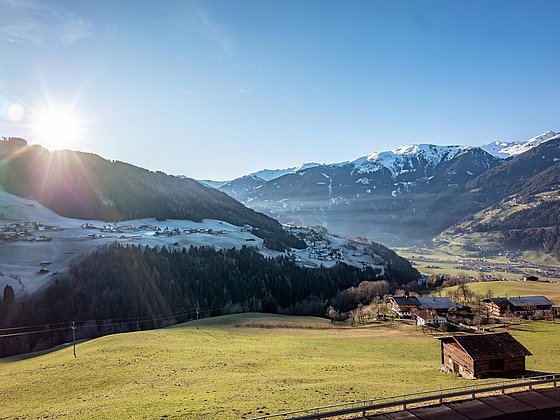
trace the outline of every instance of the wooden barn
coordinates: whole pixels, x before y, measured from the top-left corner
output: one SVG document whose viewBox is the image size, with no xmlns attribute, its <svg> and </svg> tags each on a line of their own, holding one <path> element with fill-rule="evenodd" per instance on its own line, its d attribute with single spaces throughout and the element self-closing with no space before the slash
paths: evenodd
<svg viewBox="0 0 560 420">
<path fill-rule="evenodd" d="M 527 349 L 507 332 L 493 333 L 444 336 L 437 338 L 441 343 L 442 370 L 457 373 L 468 379 L 478 379 L 486 377 L 506 375 L 525 371 L 525 357 L 532 355 Z"/>
<path fill-rule="evenodd" d="M 554 303 L 544 296 L 517 296 L 519 297 L 499 298 L 488 298 L 481 300 L 485 305 L 489 315 L 497 317 L 503 316 L 507 314 L 516 315 L 531 315 L 536 313 L 536 312 L 551 313 L 554 305 Z"/>
</svg>

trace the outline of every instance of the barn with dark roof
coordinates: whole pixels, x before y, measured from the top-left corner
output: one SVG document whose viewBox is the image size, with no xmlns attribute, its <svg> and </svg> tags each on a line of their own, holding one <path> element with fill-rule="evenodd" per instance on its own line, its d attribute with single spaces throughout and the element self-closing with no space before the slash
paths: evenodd
<svg viewBox="0 0 560 420">
<path fill-rule="evenodd" d="M 497 298 L 488 298 L 481 300 L 486 306 L 488 313 L 493 316 L 497 317 L 506 315 L 508 312 L 513 315 L 532 315 L 539 311 L 545 313 L 551 313 L 555 304 L 544 296 L 517 296 L 519 297 Z"/>
<path fill-rule="evenodd" d="M 527 349 L 507 332 L 493 333 L 457 335 L 437 337 L 441 344 L 442 369 L 449 372 L 455 372 L 468 379 L 477 379 L 492 376 L 500 376 L 506 374 L 519 373 L 525 371 L 525 357 L 532 355 Z"/>
</svg>

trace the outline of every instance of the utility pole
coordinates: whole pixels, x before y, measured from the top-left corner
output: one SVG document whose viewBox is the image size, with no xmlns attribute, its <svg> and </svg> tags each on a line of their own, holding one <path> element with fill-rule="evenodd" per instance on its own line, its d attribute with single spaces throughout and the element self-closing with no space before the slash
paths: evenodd
<svg viewBox="0 0 560 420">
<path fill-rule="evenodd" d="M 72 321 L 72 325 L 73 339 L 73 353 L 75 358 L 77 357 L 76 352 L 76 336 L 75 331 L 76 333 L 76 328 L 75 321 Z"/>
<path fill-rule="evenodd" d="M 198 321 L 199 319 L 199 303 L 197 299 L 196 315 L 196 320 Z M 198 323 L 197 324 L 197 329 L 199 329 Z"/>
</svg>

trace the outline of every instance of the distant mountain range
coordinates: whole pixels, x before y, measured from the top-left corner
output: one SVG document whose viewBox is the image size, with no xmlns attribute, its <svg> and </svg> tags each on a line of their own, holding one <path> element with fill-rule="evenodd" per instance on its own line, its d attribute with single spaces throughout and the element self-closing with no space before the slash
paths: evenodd
<svg viewBox="0 0 560 420">
<path fill-rule="evenodd" d="M 351 161 L 332 164 L 310 165 L 304 168 L 279 171 L 267 171 L 264 178 L 258 172 L 221 184 L 218 188 L 254 209 L 270 215 L 285 223 L 322 226 L 341 235 L 368 237 L 392 245 L 431 240 L 433 236 L 456 224 L 464 218 L 493 205 L 512 194 L 521 193 L 528 188 L 548 191 L 555 188 L 557 153 L 555 147 L 560 141 L 559 133 L 549 131 L 525 141 L 513 142 L 496 142 L 479 147 L 467 146 L 443 146 L 424 144 L 404 146 L 385 152 L 375 152 Z M 537 156 L 543 152 L 545 157 L 526 160 L 526 156 Z"/>
</svg>

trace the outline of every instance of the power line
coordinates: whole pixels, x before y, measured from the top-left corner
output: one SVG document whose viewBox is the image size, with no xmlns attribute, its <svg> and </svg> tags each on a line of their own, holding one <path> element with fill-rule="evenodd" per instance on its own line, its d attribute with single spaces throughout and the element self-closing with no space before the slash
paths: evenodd
<svg viewBox="0 0 560 420">
<path fill-rule="evenodd" d="M 112 326 L 120 326 L 138 323 L 156 322 L 193 314 L 208 313 L 215 310 L 220 310 L 224 308 L 224 306 L 211 306 L 213 307 L 202 309 L 198 307 L 192 310 L 179 312 L 165 316 L 160 315 L 156 316 L 148 316 L 133 318 L 110 319 L 105 319 L 81 321 L 71 321 L 23 327 L 15 327 L 0 329 L 0 332 L 5 331 L 11 331 L 19 329 L 24 329 L 40 327 L 46 327 L 58 325 L 68 325 L 65 327 L 41 329 L 40 330 L 19 332 L 4 334 L 0 335 L 0 338 L 14 337 L 35 334 L 59 331 L 73 330 L 72 324 L 76 328 L 86 329 L 91 328 L 104 328 Z M 95 325 L 86 325 L 90 323 L 96 323 Z M 103 323 L 110 320 L 112 323 Z M 125 322 L 114 322 L 122 320 Z M 83 325 L 76 325 L 77 322 Z M 97 323 L 102 323 L 99 326 Z"/>
</svg>

